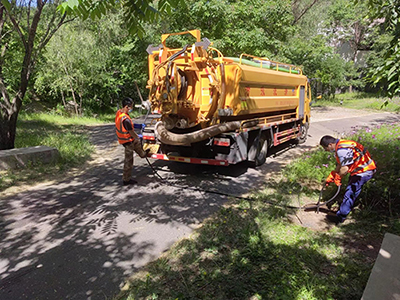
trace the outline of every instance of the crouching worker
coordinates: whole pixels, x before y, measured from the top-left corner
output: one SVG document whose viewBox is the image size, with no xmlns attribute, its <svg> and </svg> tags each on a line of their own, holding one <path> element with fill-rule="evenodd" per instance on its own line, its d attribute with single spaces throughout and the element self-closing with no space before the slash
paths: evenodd
<svg viewBox="0 0 400 300">
<path fill-rule="evenodd" d="M 137 181 L 131 178 L 134 160 L 134 151 L 142 158 L 146 157 L 149 151 L 150 150 L 144 151 L 141 144 L 140 139 L 134 131 L 133 123 L 128 113 L 132 111 L 133 107 L 133 100 L 130 98 L 125 98 L 122 102 L 122 108 L 117 111 L 115 120 L 116 132 L 118 139 L 119 143 L 123 145 L 125 149 L 125 154 L 123 174 L 123 185 L 137 184 Z"/>
<path fill-rule="evenodd" d="M 355 141 L 349 140 L 342 140 L 333 138 L 332 136 L 326 135 L 321 138 L 320 144 L 324 149 L 326 151 L 334 152 L 337 163 L 336 169 L 332 171 L 325 181 L 326 186 L 333 181 L 337 185 L 341 185 L 341 180 L 348 172 L 350 175 L 348 183 L 342 203 L 336 215 L 327 215 L 328 220 L 337 224 L 343 222 L 352 209 L 356 199 L 360 193 L 363 185 L 371 179 L 376 170 L 376 166 L 369 153 L 362 145 Z"/>
</svg>

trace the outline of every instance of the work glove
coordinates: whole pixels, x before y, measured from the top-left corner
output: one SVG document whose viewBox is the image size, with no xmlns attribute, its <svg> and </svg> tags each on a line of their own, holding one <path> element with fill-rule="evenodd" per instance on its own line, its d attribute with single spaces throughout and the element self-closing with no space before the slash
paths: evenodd
<svg viewBox="0 0 400 300">
<path fill-rule="evenodd" d="M 335 183 L 338 186 L 342 185 L 341 184 L 341 176 L 334 171 L 332 171 L 328 177 L 327 177 L 325 181 L 325 185 L 328 186 L 330 182 L 331 183 Z"/>
</svg>

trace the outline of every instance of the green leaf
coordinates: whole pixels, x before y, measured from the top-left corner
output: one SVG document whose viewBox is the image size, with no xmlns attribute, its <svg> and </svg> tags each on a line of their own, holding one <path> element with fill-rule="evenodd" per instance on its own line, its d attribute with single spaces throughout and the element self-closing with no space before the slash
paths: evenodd
<svg viewBox="0 0 400 300">
<path fill-rule="evenodd" d="M 9 11 L 11 10 L 11 3 L 7 0 L 1 0 L 1 2 L 8 12 Z"/>
<path fill-rule="evenodd" d="M 99 5 L 99 7 L 101 14 L 105 15 L 106 13 L 106 8 L 104 4 L 102 3 L 104 2 L 100 2 Z"/>
<path fill-rule="evenodd" d="M 62 2 L 59 6 L 58 4 L 57 11 L 62 14 L 67 13 L 67 12 L 69 8 L 67 3 L 65 1 L 63 4 Z"/>
<path fill-rule="evenodd" d="M 388 72 L 389 75 L 395 73 L 393 72 L 397 69 L 397 65 L 394 65 Z"/>
<path fill-rule="evenodd" d="M 67 3 L 67 5 L 73 9 L 79 6 L 80 4 L 79 0 L 69 0 L 65 3 Z"/>
<path fill-rule="evenodd" d="M 388 89 L 391 89 L 392 86 L 396 84 L 398 84 L 398 82 L 394 81 L 392 82 L 388 85 Z"/>
<path fill-rule="evenodd" d="M 390 81 L 391 81 L 393 77 L 397 75 L 397 72 L 392 72 L 394 73 L 389 73 L 390 75 L 389 74 L 387 80 Z"/>
</svg>

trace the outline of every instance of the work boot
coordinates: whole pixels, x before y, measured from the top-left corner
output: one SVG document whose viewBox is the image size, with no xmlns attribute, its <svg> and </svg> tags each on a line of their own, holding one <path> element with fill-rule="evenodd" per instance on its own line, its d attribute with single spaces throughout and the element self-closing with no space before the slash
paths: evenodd
<svg viewBox="0 0 400 300">
<path fill-rule="evenodd" d="M 123 181 L 123 185 L 125 186 L 126 185 L 132 185 L 137 184 L 137 181 L 133 179 L 128 180 L 130 181 Z"/>
<path fill-rule="evenodd" d="M 338 225 L 342 223 L 343 223 L 344 220 L 340 217 L 336 215 L 331 214 L 327 214 L 326 217 L 327 221 L 331 223 L 335 223 L 333 224 Z"/>
</svg>

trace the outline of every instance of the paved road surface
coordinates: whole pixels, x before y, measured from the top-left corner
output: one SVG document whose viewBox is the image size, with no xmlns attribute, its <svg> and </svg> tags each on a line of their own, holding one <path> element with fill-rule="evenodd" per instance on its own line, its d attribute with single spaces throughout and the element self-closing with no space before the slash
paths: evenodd
<svg viewBox="0 0 400 300">
<path fill-rule="evenodd" d="M 315 147 L 323 134 L 338 134 L 350 131 L 352 126 L 399 121 L 399 116 L 384 113 L 374 114 L 362 114 L 344 110 L 319 109 L 315 108 L 307 143 L 269 158 L 264 166 L 257 169 L 249 169 L 243 164 L 226 167 L 197 166 L 157 161 L 153 165 L 169 183 L 185 187 L 179 188 L 161 183 L 153 174 L 145 160 L 136 159 L 136 175 L 139 185 L 132 187 L 120 186 L 123 148 L 116 145 L 113 125 L 99 126 L 91 130 L 98 146 L 98 157 L 86 171 L 73 177 L 56 182 L 41 184 L 0 200 L 0 300 L 39 299 L 109 299 L 117 293 L 124 279 L 148 262 L 155 259 L 176 241 L 187 236 L 207 217 L 218 209 L 228 199 L 223 196 L 195 191 L 189 188 L 194 187 L 239 195 L 262 188 L 266 178 L 281 168 L 282 164 L 300 152 Z M 350 118 L 349 114 L 358 114 Z"/>
</svg>

